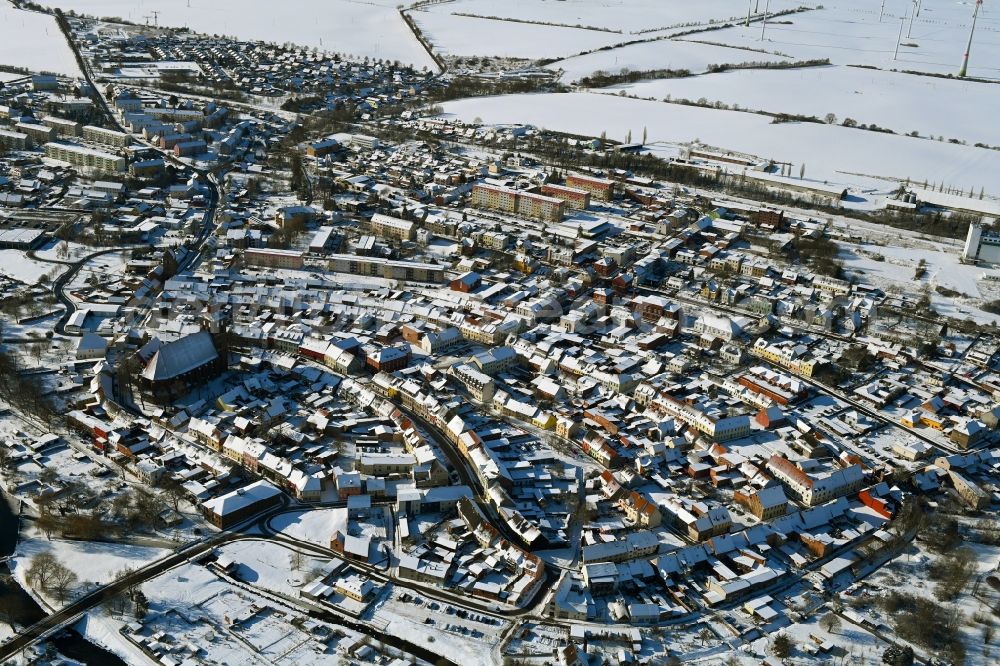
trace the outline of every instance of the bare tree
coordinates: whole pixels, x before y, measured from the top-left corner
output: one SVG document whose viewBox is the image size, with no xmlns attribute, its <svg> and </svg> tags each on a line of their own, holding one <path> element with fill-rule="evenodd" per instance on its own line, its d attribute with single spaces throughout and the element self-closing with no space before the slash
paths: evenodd
<svg viewBox="0 0 1000 666">
<path fill-rule="evenodd" d="M 305 558 L 303 554 L 299 551 L 293 550 L 290 558 L 290 562 L 291 566 L 294 571 L 301 571 L 305 563 Z"/>
<path fill-rule="evenodd" d="M 54 569 L 51 588 L 61 602 L 65 600 L 71 587 L 78 581 L 78 575 L 57 561 Z"/>
<path fill-rule="evenodd" d="M 841 626 L 841 622 L 837 614 L 833 612 L 829 612 L 820 620 L 820 624 L 824 629 L 830 633 L 837 633 Z"/>
<path fill-rule="evenodd" d="M 51 583 L 55 566 L 57 563 L 55 556 L 50 552 L 46 551 L 38 554 L 33 557 L 29 566 L 26 572 L 26 580 L 30 586 L 46 589 Z"/>
</svg>

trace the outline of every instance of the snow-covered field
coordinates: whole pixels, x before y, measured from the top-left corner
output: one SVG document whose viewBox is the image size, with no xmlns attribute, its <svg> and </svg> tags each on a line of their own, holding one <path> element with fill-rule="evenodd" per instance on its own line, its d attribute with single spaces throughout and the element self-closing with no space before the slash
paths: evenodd
<svg viewBox="0 0 1000 666">
<path fill-rule="evenodd" d="M 974 5 L 971 0 L 923 0 L 919 16 L 914 17 L 911 33 L 909 15 L 913 4 L 904 0 L 891 0 L 885 3 L 885 15 L 879 20 L 881 3 L 875 0 L 828 0 L 821 3 L 822 9 L 785 16 L 769 24 L 761 41 L 761 24 L 755 23 L 748 28 L 741 25 L 695 37 L 706 41 L 784 53 L 796 58 L 829 58 L 833 63 L 873 65 L 880 68 L 951 74 L 957 74 L 968 39 Z M 986 2 L 980 14 L 968 72 L 970 76 L 1000 78 L 1000 40 L 996 39 L 997 11 Z M 903 30 L 898 55 L 894 57 L 901 26 Z"/>
<path fill-rule="evenodd" d="M 652 39 L 685 31 L 695 26 L 708 26 L 745 17 L 748 6 L 741 0 L 717 0 L 713 2 L 690 2 L 683 0 L 574 0 L 555 2 L 548 0 L 516 0 L 499 3 L 492 0 L 459 0 L 423 7 L 411 14 L 439 52 L 456 56 L 489 55 L 534 59 L 572 56 L 637 40 Z M 695 70 L 705 69 L 697 55 L 699 51 L 708 52 L 709 47 L 659 41 L 649 50 L 628 46 L 580 57 L 564 69 L 583 75 L 598 69 L 613 69 L 621 54 L 622 65 L 636 70 L 640 59 L 676 62 L 672 65 L 650 63 L 644 68 L 685 67 Z M 709 62 L 744 61 L 748 52 L 722 48 L 730 53 L 720 55 Z M 772 11 L 799 6 L 791 0 L 773 0 Z M 761 54 L 750 54 L 757 60 Z M 599 63 L 614 60 L 606 66 Z"/>
<path fill-rule="evenodd" d="M 296 561 L 292 550 L 284 545 L 263 540 L 232 542 L 218 549 L 223 554 L 240 563 L 236 575 L 239 580 L 261 588 L 294 597 L 298 595 L 298 590 L 302 583 L 311 580 L 311 570 L 327 563 L 304 555 Z"/>
<path fill-rule="evenodd" d="M 963 264 L 959 261 L 960 253 L 945 247 L 923 242 L 907 246 L 897 244 L 879 245 L 841 243 L 840 257 L 848 274 L 854 275 L 861 281 L 874 284 L 884 289 L 894 287 L 900 290 L 913 292 L 915 285 L 927 284 L 932 290 L 931 298 L 932 308 L 939 314 L 959 319 L 971 318 L 977 322 L 986 324 L 996 322 L 1000 317 L 981 309 L 984 302 L 992 300 L 996 297 L 988 291 L 993 285 L 987 282 L 979 283 L 984 268 Z M 913 278 L 920 261 L 924 259 L 926 272 L 919 282 Z M 944 296 L 933 291 L 937 288 L 958 292 L 958 296 Z"/>
<path fill-rule="evenodd" d="M 756 62 L 786 62 L 792 59 L 783 56 L 757 53 L 753 51 L 683 40 L 659 39 L 608 50 L 603 50 L 572 57 L 547 65 L 547 69 L 563 71 L 561 80 L 570 83 L 599 71 L 616 74 L 626 69 L 636 71 L 668 69 L 677 70 L 687 70 L 695 74 L 707 71 L 710 65 Z"/>
<path fill-rule="evenodd" d="M 0 64 L 25 68 L 34 71 L 45 71 L 73 76 L 79 75 L 79 70 L 71 50 L 52 17 L 38 13 L 18 10 L 5 0 L 0 0 Z M 4 73 L 0 73 L 0 81 L 22 76 Z"/>
<path fill-rule="evenodd" d="M 924 279 L 935 285 L 959 292 L 971 298 L 977 298 L 981 296 L 976 280 L 983 274 L 983 268 L 961 263 L 959 253 L 923 247 L 882 246 L 842 244 L 841 258 L 845 259 L 845 267 L 849 270 L 862 270 L 867 281 L 882 279 L 908 286 L 914 282 L 914 274 L 920 260 L 926 261 L 926 274 Z M 872 255 L 881 255 L 885 260 L 872 259 Z"/>
<path fill-rule="evenodd" d="M 615 33 L 565 27 L 545 26 L 498 20 L 459 16 L 434 12 L 414 12 L 413 17 L 438 53 L 455 56 L 485 55 L 532 59 L 560 57 L 620 42 L 622 37 Z"/>
<path fill-rule="evenodd" d="M 0 273 L 13 279 L 32 285 L 37 284 L 42 276 L 49 274 L 58 275 L 68 267 L 29 259 L 22 250 L 5 249 L 0 251 Z"/>
<path fill-rule="evenodd" d="M 876 124 L 901 134 L 915 131 L 924 136 L 939 136 L 1000 146 L 1000 124 L 983 122 L 983 109 L 1000 108 L 1000 85 L 954 80 L 844 66 L 834 66 L 783 70 L 739 70 L 686 78 L 636 82 L 608 88 L 609 93 L 624 90 L 630 95 L 661 100 L 668 96 L 673 99 L 720 101 L 731 106 L 735 104 L 742 109 L 815 116 L 821 119 L 833 112 L 838 123 L 850 117 L 860 124 Z"/>
<path fill-rule="evenodd" d="M 39 538 L 24 538 L 19 543 L 11 561 L 13 574 L 20 584 L 27 589 L 26 573 L 34 556 L 43 552 L 51 552 L 59 562 L 66 566 L 79 577 L 75 590 L 71 592 L 70 597 L 76 596 L 97 584 L 105 584 L 114 580 L 126 569 L 138 569 L 170 553 L 165 549 L 136 546 L 125 544 L 73 541 Z M 45 596 L 49 603 L 55 603 L 55 599 Z"/>
<path fill-rule="evenodd" d="M 660 145 L 665 151 L 676 150 L 676 145 L 697 139 L 704 144 L 792 163 L 794 172 L 805 163 L 808 178 L 848 184 L 867 181 L 861 175 L 944 183 L 964 190 L 985 188 L 987 193 L 1000 194 L 995 176 L 1000 170 L 1000 151 L 814 123 L 773 123 L 767 116 L 627 98 L 595 93 L 552 93 L 466 99 L 444 103 L 445 114 L 470 122 L 479 117 L 487 124 L 522 123 L 591 137 L 606 132 L 608 138 L 623 142 L 630 131 L 635 138 L 648 131 L 648 143 Z"/>
<path fill-rule="evenodd" d="M 224 34 L 244 39 L 283 43 L 288 42 L 363 57 L 409 63 L 419 67 L 433 68 L 434 64 L 401 18 L 396 8 L 397 2 L 386 0 L 370 0 L 366 2 L 347 0 L 290 0 L 278 6 L 267 0 L 191 0 L 187 3 L 176 0 L 49 0 L 48 5 L 100 17 L 118 17 L 142 25 L 154 10 L 159 12 L 158 24 L 182 27 L 209 34 Z"/>
<path fill-rule="evenodd" d="M 532 21 L 571 26 L 580 26 L 617 31 L 625 35 L 643 32 L 722 22 L 746 17 L 747 7 L 745 0 L 717 0 L 694 2 L 686 0 L 543 0 L 459 0 L 426 7 L 426 13 L 447 14 L 466 14 Z M 802 5 L 794 0 L 771 0 L 772 12 Z"/>
</svg>

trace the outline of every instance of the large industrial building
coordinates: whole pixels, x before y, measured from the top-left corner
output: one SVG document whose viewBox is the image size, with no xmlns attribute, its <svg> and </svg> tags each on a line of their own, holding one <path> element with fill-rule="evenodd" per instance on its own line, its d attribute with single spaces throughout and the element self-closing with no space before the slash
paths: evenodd
<svg viewBox="0 0 1000 666">
<path fill-rule="evenodd" d="M 1000 235 L 986 228 L 981 224 L 970 224 L 962 256 L 962 261 L 969 263 L 1000 264 Z"/>
</svg>

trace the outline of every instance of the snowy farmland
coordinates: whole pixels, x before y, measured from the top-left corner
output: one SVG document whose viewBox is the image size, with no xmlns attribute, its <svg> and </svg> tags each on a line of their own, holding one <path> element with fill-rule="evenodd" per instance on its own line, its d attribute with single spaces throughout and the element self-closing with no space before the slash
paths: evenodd
<svg viewBox="0 0 1000 666">
<path fill-rule="evenodd" d="M 974 4 L 972 0 L 923 0 L 919 15 L 910 20 L 911 3 L 904 0 L 886 1 L 884 14 L 880 20 L 880 3 L 874 0 L 833 0 L 821 3 L 822 9 L 784 16 L 768 25 L 761 40 L 762 29 L 759 23 L 746 27 L 740 25 L 696 37 L 727 45 L 785 53 L 799 59 L 828 58 L 835 64 L 863 64 L 881 68 L 947 74 L 957 74 L 968 38 Z M 987 3 L 979 18 L 979 31 L 971 53 L 969 76 L 1000 78 L 1000 42 L 995 37 L 999 15 Z M 897 55 L 896 46 L 902 27 L 902 37 Z"/>
<path fill-rule="evenodd" d="M 698 61 L 697 52 L 711 49 L 661 41 L 652 42 L 655 48 L 633 52 L 633 47 L 610 48 L 628 42 L 661 38 L 699 26 L 704 27 L 745 17 L 747 6 L 742 0 L 722 0 L 694 3 L 681 0 L 574 0 L 559 2 L 527 0 L 499 3 L 489 0 L 459 0 L 455 2 L 434 4 L 412 11 L 411 15 L 440 53 L 456 56 L 499 56 L 530 59 L 565 58 L 596 51 L 563 68 L 585 75 L 604 66 L 584 71 L 590 65 L 599 63 L 605 58 L 598 54 L 613 54 L 616 60 L 620 50 L 627 67 L 638 68 L 632 58 L 659 59 L 660 64 L 650 65 L 646 68 L 663 68 L 675 49 L 677 62 Z M 748 51 L 716 48 L 714 50 L 731 51 L 727 58 L 711 62 L 743 61 Z M 772 4 L 775 11 L 799 6 L 790 0 L 775 0 Z M 553 70 L 564 67 L 553 64 Z"/>
<path fill-rule="evenodd" d="M 846 66 L 830 66 L 779 70 L 739 70 L 686 78 L 639 82 L 612 87 L 607 92 L 625 91 L 629 95 L 660 100 L 666 98 L 695 100 L 704 99 L 750 110 L 813 116 L 822 119 L 829 113 L 835 114 L 837 123 L 851 117 L 860 124 L 875 124 L 901 134 L 916 131 L 921 135 L 1000 145 L 1000 124 L 983 122 L 983 109 L 1000 108 L 1000 86 L 987 83 L 953 80 Z M 963 104 L 954 104 L 955 99 L 961 99 Z"/>
<path fill-rule="evenodd" d="M 5 0 L 0 3 L 0 64 L 8 66 L 75 76 L 80 73 L 72 52 L 53 17 L 38 13 L 16 9 Z M 0 82 L 21 75 L 0 74 Z"/>
<path fill-rule="evenodd" d="M 620 41 L 620 36 L 614 33 L 565 27 L 535 25 L 493 19 L 469 17 L 429 12 L 416 12 L 414 18 L 437 52 L 453 56 L 497 56 L 530 59 L 552 58 L 598 48 Z"/>
<path fill-rule="evenodd" d="M 744 0 L 716 0 L 701 2 L 686 0 L 535 0 L 456 0 L 458 1 L 426 6 L 422 13 L 483 16 L 575 27 L 596 28 L 624 35 L 651 34 L 688 27 L 737 20 L 746 16 L 747 4 Z M 800 6 L 802 3 L 792 0 L 771 0 L 772 12 Z"/>
<path fill-rule="evenodd" d="M 608 50 L 601 50 L 565 59 L 548 65 L 548 69 L 562 71 L 561 80 L 569 84 L 598 71 L 616 74 L 624 70 L 645 71 L 665 69 L 676 70 L 687 70 L 695 74 L 706 72 L 710 65 L 756 62 L 788 62 L 792 60 L 786 56 L 756 53 L 748 50 L 682 40 L 659 39 Z"/>
<path fill-rule="evenodd" d="M 553 93 L 456 100 L 442 105 L 446 114 L 471 123 L 477 117 L 487 124 L 523 124 L 587 136 L 598 136 L 605 131 L 608 138 L 623 142 L 630 131 L 634 137 L 641 137 L 646 129 L 650 147 L 676 151 L 678 144 L 693 141 L 792 163 L 795 170 L 806 163 L 809 178 L 849 184 L 870 183 L 870 176 L 902 180 L 941 182 L 964 190 L 985 188 L 992 195 L 1000 194 L 994 174 L 1000 172 L 1000 151 L 814 123 L 773 123 L 767 116 L 634 99 L 595 93 Z"/>
<path fill-rule="evenodd" d="M 188 2 L 165 0 L 51 0 L 48 5 L 100 17 L 117 17 L 136 23 L 146 23 L 153 11 L 158 11 L 158 24 L 182 27 L 209 34 L 224 34 L 243 39 L 283 43 L 288 42 L 356 56 L 404 62 L 419 67 L 434 68 L 434 63 L 404 22 L 396 8 L 397 3 L 386 0 L 373 0 L 369 2 L 353 2 L 349 0 L 292 0 L 284 4 L 279 12 L 269 0 L 192 0 Z"/>
</svg>

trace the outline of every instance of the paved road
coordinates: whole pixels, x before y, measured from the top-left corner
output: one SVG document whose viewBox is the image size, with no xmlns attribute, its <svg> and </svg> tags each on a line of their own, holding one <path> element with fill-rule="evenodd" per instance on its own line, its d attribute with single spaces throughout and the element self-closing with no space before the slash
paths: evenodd
<svg viewBox="0 0 1000 666">
<path fill-rule="evenodd" d="M 89 261 L 103 255 L 118 253 L 131 250 L 135 246 L 107 248 L 89 254 L 73 262 L 54 261 L 50 263 L 66 264 L 70 265 L 69 270 L 63 272 L 52 284 L 52 291 L 64 309 L 64 313 L 55 324 L 54 328 L 55 332 L 61 335 L 81 335 L 66 332 L 65 326 L 76 310 L 76 304 L 66 293 L 66 287 Z"/>
</svg>

